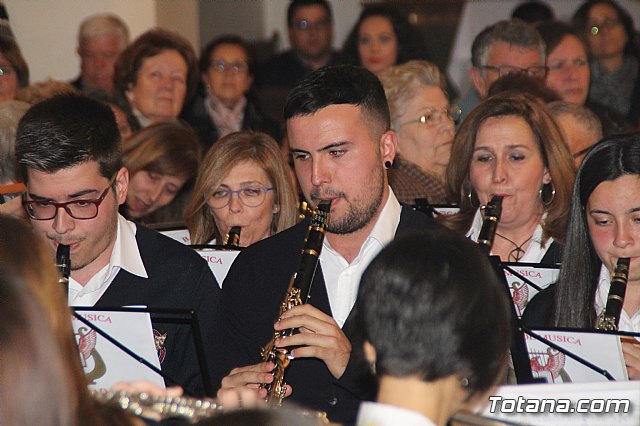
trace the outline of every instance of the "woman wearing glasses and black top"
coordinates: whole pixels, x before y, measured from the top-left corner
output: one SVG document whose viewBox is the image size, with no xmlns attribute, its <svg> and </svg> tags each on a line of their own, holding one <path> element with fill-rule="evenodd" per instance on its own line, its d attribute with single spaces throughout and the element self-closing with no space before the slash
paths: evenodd
<svg viewBox="0 0 640 426">
<path fill-rule="evenodd" d="M 253 63 L 246 44 L 239 36 L 227 35 L 214 39 L 203 49 L 200 59 L 200 68 L 203 86 L 193 101 L 185 107 L 182 117 L 196 132 L 205 150 L 219 139 L 232 132 L 243 130 L 262 131 L 279 140 L 280 134 L 278 125 L 263 115 L 250 94 L 254 74 Z"/>
<path fill-rule="evenodd" d="M 202 162 L 195 184 L 194 195 L 185 212 L 185 222 L 189 230 L 192 244 L 221 243 L 232 226 L 241 226 L 240 246 L 245 247 L 294 225 L 297 217 L 296 206 L 296 197 L 290 178 L 288 168 L 283 159 L 277 144 L 271 137 L 263 133 L 244 131 L 229 134 L 213 145 Z"/>
</svg>

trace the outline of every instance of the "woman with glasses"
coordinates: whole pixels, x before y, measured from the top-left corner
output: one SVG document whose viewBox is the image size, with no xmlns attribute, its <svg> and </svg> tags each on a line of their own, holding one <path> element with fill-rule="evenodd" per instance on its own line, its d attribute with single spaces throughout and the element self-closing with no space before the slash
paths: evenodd
<svg viewBox="0 0 640 426">
<path fill-rule="evenodd" d="M 626 117 L 634 127 L 639 124 L 640 110 L 640 70 L 639 66 L 640 50 L 636 31 L 630 14 L 613 0 L 589 0 L 577 9 L 573 17 L 573 23 L 576 28 L 583 33 L 588 43 L 591 57 L 590 62 L 591 78 L 589 92 L 589 99 L 599 102 Z"/>
<path fill-rule="evenodd" d="M 289 173 L 276 142 L 269 136 L 263 133 L 247 131 L 243 131 L 230 134 L 222 138 L 209 150 L 202 163 L 196 180 L 193 197 L 185 212 L 185 222 L 190 233 L 192 244 L 221 243 L 232 226 L 241 226 L 240 246 L 245 247 L 294 225 L 297 217 L 296 206 L 296 196 L 290 180 Z"/>
<path fill-rule="evenodd" d="M 570 193 L 574 177 L 574 169 L 571 155 L 556 123 L 542 102 L 531 95 L 507 91 L 488 98 L 472 111 L 462 124 L 454 140 L 451 156 L 455 161 L 450 161 L 446 172 L 447 194 L 461 207 L 458 214 L 444 218 L 443 223 L 476 241 L 483 222 L 481 206 L 486 204 L 495 196 L 503 196 L 502 211 L 491 254 L 497 255 L 504 261 L 554 264 L 559 261 L 559 246 L 554 242 L 562 242 L 565 232 Z"/>
<path fill-rule="evenodd" d="M 410 61 L 404 64 L 392 67 L 378 76 L 384 87 L 391 114 L 391 126 L 398 136 L 397 154 L 388 175 L 390 184 L 399 201 L 409 204 L 415 204 L 415 198 L 425 198 L 432 204 L 443 204 L 448 202 L 444 185 L 444 176 L 451 152 L 451 145 L 455 131 L 455 121 L 460 117 L 460 108 L 450 105 L 445 86 L 445 78 L 434 64 L 424 61 Z"/>
<path fill-rule="evenodd" d="M 200 69 L 204 88 L 185 109 L 182 118 L 189 123 L 198 135 L 204 148 L 208 149 L 214 142 L 230 133 L 242 130 L 251 130 L 265 132 L 279 140 L 278 125 L 262 114 L 250 93 L 253 81 L 254 65 L 245 42 L 239 36 L 225 35 L 212 40 L 202 51 L 200 59 Z"/>
</svg>

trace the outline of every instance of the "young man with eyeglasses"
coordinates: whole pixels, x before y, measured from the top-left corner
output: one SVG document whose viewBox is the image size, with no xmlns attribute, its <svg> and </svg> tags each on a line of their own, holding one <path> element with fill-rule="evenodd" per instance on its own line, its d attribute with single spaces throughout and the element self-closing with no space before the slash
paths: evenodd
<svg viewBox="0 0 640 426">
<path fill-rule="evenodd" d="M 119 131 L 110 108 L 88 98 L 77 95 L 61 95 L 42 102 L 32 107 L 19 123 L 16 139 L 16 158 L 23 174 L 27 188 L 23 204 L 35 230 L 45 237 L 54 253 L 59 244 L 70 245 L 71 273 L 69 284 L 69 304 L 74 306 L 114 307 L 127 306 L 146 306 L 150 308 L 194 309 L 198 314 L 207 356 L 212 352 L 211 326 L 218 299 L 219 288 L 206 262 L 188 248 L 153 231 L 128 221 L 118 214 L 118 207 L 125 202 L 129 180 L 128 171 L 122 164 Z M 179 383 L 196 394 L 203 395 L 203 387 L 190 326 L 155 322 L 154 329 L 162 370 Z"/>
<path fill-rule="evenodd" d="M 525 73 L 530 76 L 544 80 L 547 70 L 545 63 L 546 48 L 544 42 L 534 26 L 518 19 L 504 20 L 487 27 L 476 36 L 472 45 L 472 67 L 470 73 L 473 88 L 457 102 L 462 110 L 462 116 L 459 124 L 480 101 L 487 97 L 489 89 L 496 80 L 505 75 L 515 73 Z"/>
</svg>

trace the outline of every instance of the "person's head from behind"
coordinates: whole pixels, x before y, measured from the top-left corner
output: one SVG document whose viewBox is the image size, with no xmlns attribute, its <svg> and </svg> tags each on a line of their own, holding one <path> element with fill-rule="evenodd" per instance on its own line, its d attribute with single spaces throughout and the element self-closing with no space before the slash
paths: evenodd
<svg viewBox="0 0 640 426">
<path fill-rule="evenodd" d="M 294 52 L 304 60 L 309 62 L 320 61 L 324 59 L 330 54 L 333 35 L 333 19 L 330 4 L 325 0 L 292 0 L 287 11 L 287 23 L 290 43 Z"/>
<path fill-rule="evenodd" d="M 296 198 L 287 167 L 282 157 L 277 143 L 269 136 L 263 133 L 247 131 L 242 131 L 229 134 L 215 143 L 208 152 L 201 164 L 194 188 L 194 195 L 185 212 L 185 222 L 191 234 L 191 241 L 195 244 L 205 244 L 215 238 L 220 245 L 232 226 L 241 226 L 240 245 L 247 246 L 292 226 L 296 220 Z"/>
<path fill-rule="evenodd" d="M 534 0 L 532 1 L 527 1 L 518 5 L 518 6 L 512 10 L 511 18 L 517 18 L 529 23 L 534 24 L 541 22 L 545 22 L 554 19 L 554 14 L 553 9 L 547 4 L 540 1 Z"/>
<path fill-rule="evenodd" d="M 71 245 L 72 275 L 93 272 L 95 267 L 101 267 L 108 263 L 115 238 L 118 206 L 125 201 L 128 182 L 128 171 L 122 167 L 120 137 L 113 113 L 108 106 L 80 95 L 61 95 L 41 102 L 29 109 L 19 123 L 16 139 L 16 157 L 27 186 L 27 194 L 23 203 L 35 229 L 46 236 L 53 250 L 61 243 Z"/>
<path fill-rule="evenodd" d="M 177 123 L 167 122 L 159 122 L 139 131 L 123 144 L 123 162 L 129 173 L 129 184 L 125 206 L 127 215 L 132 218 L 141 218 L 172 202 L 176 196 L 191 179 L 196 176 L 200 158 L 200 146 L 197 137 L 191 129 Z"/>
<path fill-rule="evenodd" d="M 567 239 L 567 245 L 589 259 L 598 259 L 597 267 L 601 261 L 611 273 L 619 257 L 631 257 L 629 282 L 637 282 L 640 278 L 640 231 L 635 224 L 640 206 L 640 135 L 635 133 L 608 137 L 597 144 L 586 155 L 578 171 L 571 202 L 570 217 Z M 588 283 L 595 286 L 598 282 Z"/>
<path fill-rule="evenodd" d="M 546 74 L 545 59 L 545 44 L 536 29 L 532 25 L 517 19 L 501 21 L 486 28 L 475 37 L 472 46 L 472 62 L 471 77 L 473 85 L 481 98 L 486 97 L 491 84 L 500 77 L 512 73 L 523 72 L 543 80 Z"/>
<path fill-rule="evenodd" d="M 433 63 L 416 60 L 392 67 L 380 74 L 379 77 L 384 87 L 391 115 L 391 128 L 397 133 L 398 139 L 397 153 L 407 160 L 416 164 L 423 170 L 444 180 L 444 173 L 449 160 L 455 128 L 455 121 L 459 116 L 459 109 L 450 105 L 446 89 L 446 81 L 444 76 Z"/>
<path fill-rule="evenodd" d="M 522 230 L 534 223 L 539 223 L 542 215 L 547 213 L 542 225 L 545 237 L 550 235 L 555 239 L 561 239 L 564 234 L 566 215 L 574 174 L 572 159 L 558 127 L 545 105 L 538 99 L 530 95 L 512 91 L 498 94 L 485 100 L 469 114 L 456 135 L 451 154 L 456 160 L 449 163 L 446 176 L 448 195 L 459 203 L 463 214 L 475 212 L 479 206 L 487 204 L 493 195 L 504 195 L 500 227 Z"/>
<path fill-rule="evenodd" d="M 314 206 L 322 199 L 332 200 L 332 216 L 328 231 L 338 234 L 348 234 L 362 229 L 369 225 L 383 207 L 388 193 L 387 177 L 384 167 L 385 162 L 392 162 L 395 155 L 396 135 L 390 130 L 390 114 L 383 87 L 375 75 L 363 68 L 347 65 L 320 69 L 308 75 L 290 92 L 284 110 L 290 147 L 293 157 L 299 183 L 307 200 Z"/>
<path fill-rule="evenodd" d="M 547 56 L 546 63 L 548 71 L 545 81 L 546 85 L 560 96 L 562 100 L 580 105 L 584 104 L 587 98 L 590 80 L 590 72 L 588 58 L 588 48 L 580 33 L 569 25 L 559 21 L 550 21 L 538 24 L 537 29 L 544 40 L 547 48 Z"/>
<path fill-rule="evenodd" d="M 26 87 L 29 83 L 29 69 L 18 45 L 13 37 L 2 35 L 0 39 L 0 102 L 14 99 L 18 89 Z"/>
<path fill-rule="evenodd" d="M 19 173 L 15 157 L 15 147 L 16 131 L 19 120 L 30 106 L 29 104 L 19 101 L 8 101 L 0 103 L 0 213 L 12 215 L 18 217 L 26 217 L 21 204 L 21 198 L 25 188 Z"/>
<path fill-rule="evenodd" d="M 205 85 L 210 96 L 214 96 L 229 108 L 233 108 L 249 89 L 253 81 L 253 63 L 247 45 L 241 37 L 232 35 L 216 37 L 203 49 L 200 59 L 200 70 Z"/>
<path fill-rule="evenodd" d="M 554 91 L 547 87 L 543 81 L 538 78 L 532 77 L 524 73 L 514 73 L 505 75 L 499 78 L 492 83 L 489 89 L 488 96 L 492 96 L 502 92 L 511 91 L 518 91 L 522 93 L 527 93 L 541 100 L 545 103 L 556 101 L 561 98 Z"/>
<path fill-rule="evenodd" d="M 126 100 L 103 91 L 95 91 L 87 93 L 89 97 L 109 106 L 114 114 L 122 141 L 126 141 L 128 139 L 136 132 L 140 129 L 140 125 L 131 110 L 131 107 Z"/>
<path fill-rule="evenodd" d="M 0 325 L 0 400 L 0 417 L 3 423 L 17 425 L 75 425 L 78 419 L 74 417 L 77 401 L 71 374 L 64 359 L 64 354 L 60 347 L 46 312 L 21 278 L 16 274 L 0 266 L 0 308 L 3 318 Z"/>
<path fill-rule="evenodd" d="M 557 101 L 547 105 L 563 133 L 565 140 L 569 147 L 570 152 L 573 158 L 577 170 L 588 150 L 600 140 L 603 136 L 601 123 L 598 117 L 586 107 L 569 102 Z"/>
<path fill-rule="evenodd" d="M 197 85 L 198 77 L 196 56 L 190 43 L 183 37 L 177 33 L 161 29 L 153 29 L 144 33 L 135 40 L 123 51 L 116 62 L 114 74 L 114 82 L 117 95 L 128 100 L 134 110 L 149 122 L 154 122 L 177 117 L 180 113 L 184 104 L 194 93 Z"/>
<path fill-rule="evenodd" d="M 386 246 L 367 268 L 362 277 L 357 300 L 357 321 L 364 333 L 366 358 L 375 364 L 376 373 L 381 380 L 381 389 L 385 388 L 385 378 L 395 378 L 400 380 L 430 382 L 445 381 L 458 390 L 454 393 L 458 404 L 483 394 L 495 386 L 505 369 L 510 338 L 508 300 L 487 258 L 475 244 L 461 235 L 455 235 L 443 228 L 429 231 L 403 235 Z"/>
<path fill-rule="evenodd" d="M 121 18 L 113 14 L 96 14 L 83 19 L 78 32 L 78 43 L 77 52 L 81 60 L 81 79 L 85 90 L 102 90 L 108 92 L 113 92 L 113 81 L 114 67 L 119 54 L 125 49 L 129 42 L 129 30 Z"/>
<path fill-rule="evenodd" d="M 638 57 L 640 53 L 633 19 L 629 13 L 616 2 L 612 0 L 588 0 L 577 9 L 572 19 L 573 25 L 583 34 L 589 45 L 592 58 L 599 62 L 605 62 L 613 59 L 620 58 L 624 55 L 632 55 Z"/>
<path fill-rule="evenodd" d="M 380 4 L 374 4 L 364 8 L 352 31 L 345 42 L 343 52 L 350 62 L 364 67 L 376 74 L 383 71 L 396 64 L 401 64 L 413 59 L 427 59 L 426 46 L 418 31 L 413 26 L 402 12 L 392 5 Z"/>
</svg>

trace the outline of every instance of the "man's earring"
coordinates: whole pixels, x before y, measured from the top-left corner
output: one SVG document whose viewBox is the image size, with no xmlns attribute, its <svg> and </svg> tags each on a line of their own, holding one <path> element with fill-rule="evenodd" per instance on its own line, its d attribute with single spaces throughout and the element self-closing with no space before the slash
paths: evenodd
<svg viewBox="0 0 640 426">
<path fill-rule="evenodd" d="M 385 169 L 390 169 L 392 165 L 391 161 L 388 160 L 384 162 Z"/>
</svg>

